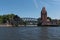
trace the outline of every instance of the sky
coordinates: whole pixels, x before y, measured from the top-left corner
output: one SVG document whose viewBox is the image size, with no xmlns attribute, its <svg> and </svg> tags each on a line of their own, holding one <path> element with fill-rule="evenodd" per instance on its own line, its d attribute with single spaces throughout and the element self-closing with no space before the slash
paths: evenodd
<svg viewBox="0 0 60 40">
<path fill-rule="evenodd" d="M 40 13 L 42 9 L 42 7 L 46 7 L 46 9 L 48 17 L 50 17 L 54 19 L 60 19 L 60 0 L 0 0 L 0 15 L 11 14 L 12 14 L 12 13 L 17 15 L 21 17 L 21 18 L 24 17 L 38 18 L 41 16 L 41 13 Z"/>
</svg>

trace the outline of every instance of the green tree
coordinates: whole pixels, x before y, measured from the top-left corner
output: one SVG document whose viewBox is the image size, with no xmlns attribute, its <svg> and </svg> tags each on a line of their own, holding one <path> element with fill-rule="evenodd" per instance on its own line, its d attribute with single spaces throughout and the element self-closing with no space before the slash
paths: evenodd
<svg viewBox="0 0 60 40">
<path fill-rule="evenodd" d="M 49 19 L 50 21 L 53 20 L 49 17 L 46 18 Z"/>
<path fill-rule="evenodd" d="M 4 23 L 3 22 L 3 18 L 4 17 L 0 16 L 0 24 Z"/>
<path fill-rule="evenodd" d="M 38 21 L 37 25 L 40 26 L 41 24 L 41 18 L 36 19 L 38 20 Z"/>
<path fill-rule="evenodd" d="M 12 14 L 8 14 L 6 15 L 1 15 L 0 18 L 0 24 L 8 23 L 7 22 L 7 21 L 12 25 L 16 25 L 17 26 L 25 23 L 24 22 L 22 19 L 23 18 L 21 18 L 17 15 Z"/>
</svg>

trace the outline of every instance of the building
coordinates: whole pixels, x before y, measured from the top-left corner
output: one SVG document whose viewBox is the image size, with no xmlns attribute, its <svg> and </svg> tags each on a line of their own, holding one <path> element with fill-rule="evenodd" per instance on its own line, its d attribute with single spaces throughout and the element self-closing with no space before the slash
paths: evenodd
<svg viewBox="0 0 60 40">
<path fill-rule="evenodd" d="M 27 23 L 27 25 L 37 25 L 37 18 L 22 18 L 23 21 Z"/>
<path fill-rule="evenodd" d="M 47 23 L 47 12 L 45 8 L 46 7 L 43 7 L 41 13 L 41 17 L 42 25 L 48 24 Z"/>
<path fill-rule="evenodd" d="M 40 23 L 37 24 L 40 25 L 49 25 L 47 26 L 52 25 L 56 26 L 54 25 L 60 25 L 60 20 L 48 18 L 47 16 L 47 12 L 44 6 L 41 11 L 41 18 Z"/>
</svg>

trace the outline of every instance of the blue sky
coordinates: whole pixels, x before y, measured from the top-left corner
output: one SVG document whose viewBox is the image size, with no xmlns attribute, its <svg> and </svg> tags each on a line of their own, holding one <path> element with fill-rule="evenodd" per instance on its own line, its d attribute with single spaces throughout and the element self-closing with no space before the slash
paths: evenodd
<svg viewBox="0 0 60 40">
<path fill-rule="evenodd" d="M 40 17 L 40 13 L 43 6 L 45 6 L 47 11 L 48 16 L 52 18 L 60 19 L 60 0 L 0 0 L 0 15 L 8 14 L 13 13 L 21 17 L 29 17 L 36 18 Z"/>
</svg>

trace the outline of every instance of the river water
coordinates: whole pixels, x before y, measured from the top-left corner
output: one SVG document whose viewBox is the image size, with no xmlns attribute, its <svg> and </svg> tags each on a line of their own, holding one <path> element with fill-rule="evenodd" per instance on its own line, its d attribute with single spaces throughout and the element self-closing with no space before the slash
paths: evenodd
<svg viewBox="0 0 60 40">
<path fill-rule="evenodd" d="M 0 30 L 0 40 L 60 40 L 60 27 L 1 27 Z"/>
</svg>

